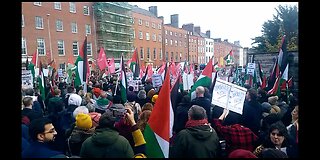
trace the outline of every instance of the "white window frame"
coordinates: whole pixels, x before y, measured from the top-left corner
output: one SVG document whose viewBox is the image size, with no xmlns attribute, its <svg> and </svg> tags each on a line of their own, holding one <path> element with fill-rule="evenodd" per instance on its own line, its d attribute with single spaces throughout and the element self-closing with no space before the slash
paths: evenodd
<svg viewBox="0 0 320 160">
<path fill-rule="evenodd" d="M 37 38 L 37 54 L 40 56 L 45 56 L 46 55 L 45 42 L 44 38 Z M 42 55 L 41 50 L 43 50 L 43 54 Z"/>
<path fill-rule="evenodd" d="M 71 29 L 72 33 L 77 33 L 77 23 L 75 22 L 71 22 Z"/>
<path fill-rule="evenodd" d="M 70 13 L 76 13 L 76 3 L 74 2 L 69 2 L 69 9 Z"/>
<path fill-rule="evenodd" d="M 25 25 L 24 19 L 24 15 L 22 13 L 22 20 L 21 24 L 22 22 L 22 27 L 26 26 Z"/>
<path fill-rule="evenodd" d="M 156 60 L 157 59 L 156 48 L 154 48 L 153 53 L 153 59 Z"/>
<path fill-rule="evenodd" d="M 161 30 L 161 24 L 158 24 L 158 29 Z"/>
<path fill-rule="evenodd" d="M 145 26 L 148 27 L 149 27 L 149 21 L 145 21 Z"/>
<path fill-rule="evenodd" d="M 42 3 L 40 2 L 34 2 L 33 4 L 36 6 L 42 6 Z"/>
<path fill-rule="evenodd" d="M 152 28 L 155 28 L 155 24 L 156 23 L 152 22 Z"/>
<path fill-rule="evenodd" d="M 35 25 L 36 29 L 44 29 L 43 26 L 44 28 L 43 23 L 43 18 L 39 16 L 36 16 L 35 19 Z"/>
<path fill-rule="evenodd" d="M 170 43 L 170 45 L 173 45 L 173 40 L 171 38 Z"/>
<path fill-rule="evenodd" d="M 56 31 L 63 31 L 63 24 L 62 20 L 58 19 L 56 21 Z M 61 28 L 60 29 L 60 27 L 61 27 Z"/>
<path fill-rule="evenodd" d="M 158 36 L 158 41 L 161 42 L 162 42 L 162 37 L 160 33 Z"/>
<path fill-rule="evenodd" d="M 170 31 L 170 35 L 172 36 L 172 31 Z"/>
<path fill-rule="evenodd" d="M 26 38 L 22 37 L 22 41 L 21 50 L 21 54 L 23 55 L 27 55 L 27 47 Z M 25 52 L 26 53 L 23 52 L 24 50 Z"/>
<path fill-rule="evenodd" d="M 79 55 L 79 46 L 77 41 L 73 41 L 72 46 L 72 54 L 75 56 L 77 56 Z M 77 47 L 75 50 L 74 45 L 78 46 Z M 75 55 L 75 53 L 74 55 L 75 51 L 77 51 L 77 54 Z"/>
<path fill-rule="evenodd" d="M 153 33 L 152 37 L 153 41 L 157 41 L 156 37 L 157 37 L 155 33 Z"/>
<path fill-rule="evenodd" d="M 142 47 L 140 47 L 140 59 L 143 60 L 144 58 L 144 48 Z M 142 52 L 141 53 L 141 51 L 142 51 Z"/>
<path fill-rule="evenodd" d="M 61 10 L 61 2 L 54 2 L 54 9 L 59 10 Z"/>
<path fill-rule="evenodd" d="M 90 24 L 86 24 L 85 27 L 86 34 L 91 34 L 91 25 Z"/>
<path fill-rule="evenodd" d="M 147 47 L 147 58 L 149 61 L 150 57 L 150 47 Z"/>
<path fill-rule="evenodd" d="M 175 34 L 175 37 L 177 37 L 177 32 L 173 33 Z"/>
<path fill-rule="evenodd" d="M 90 11 L 89 8 L 90 10 L 89 6 L 83 6 L 83 14 L 87 16 L 90 15 Z M 87 13 L 85 12 L 86 10 L 87 8 Z"/>
<path fill-rule="evenodd" d="M 166 38 L 165 40 L 165 44 L 168 45 L 168 39 Z"/>
<path fill-rule="evenodd" d="M 87 56 L 92 56 L 92 43 L 90 42 L 88 43 L 87 44 Z"/>
<path fill-rule="evenodd" d="M 143 22 L 142 19 L 139 19 L 139 23 L 137 24 L 142 25 Z"/>
<path fill-rule="evenodd" d="M 150 41 L 148 40 L 150 40 L 150 36 L 149 32 L 146 32 L 146 40 Z"/>
<path fill-rule="evenodd" d="M 166 29 L 165 32 L 166 36 L 168 33 L 168 31 Z"/>
<path fill-rule="evenodd" d="M 139 39 L 143 39 L 143 32 L 141 31 L 139 31 Z"/>
<path fill-rule="evenodd" d="M 64 40 L 59 40 L 57 41 L 58 55 L 60 56 L 64 56 L 65 54 Z M 62 54 L 60 54 L 60 51 L 62 51 Z"/>
<path fill-rule="evenodd" d="M 178 42 L 179 41 L 175 40 L 175 46 L 178 46 Z"/>
</svg>

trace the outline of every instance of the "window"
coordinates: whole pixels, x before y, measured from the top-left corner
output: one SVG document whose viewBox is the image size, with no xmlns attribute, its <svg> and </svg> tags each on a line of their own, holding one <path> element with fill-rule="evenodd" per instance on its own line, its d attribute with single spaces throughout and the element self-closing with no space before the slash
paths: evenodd
<svg viewBox="0 0 320 160">
<path fill-rule="evenodd" d="M 24 15 L 22 13 L 22 21 L 21 22 L 23 28 L 24 26 Z"/>
<path fill-rule="evenodd" d="M 75 2 L 69 2 L 70 8 L 69 8 L 71 13 L 76 13 L 76 7 Z"/>
<path fill-rule="evenodd" d="M 139 19 L 139 25 L 142 25 L 142 19 Z"/>
<path fill-rule="evenodd" d="M 179 37 L 182 37 L 182 35 L 183 34 L 179 33 Z"/>
<path fill-rule="evenodd" d="M 36 29 L 43 29 L 43 19 L 44 18 L 37 16 L 35 18 L 35 23 Z"/>
<path fill-rule="evenodd" d="M 173 60 L 173 52 L 171 52 L 171 55 L 170 60 Z"/>
<path fill-rule="evenodd" d="M 178 46 L 177 41 L 176 39 L 175 42 L 175 46 Z"/>
<path fill-rule="evenodd" d="M 61 55 L 65 55 L 64 42 L 63 40 L 59 40 L 57 41 L 58 49 L 58 54 Z"/>
<path fill-rule="evenodd" d="M 85 26 L 86 34 L 91 34 L 91 28 L 90 24 L 86 24 Z"/>
<path fill-rule="evenodd" d="M 88 56 L 92 56 L 92 43 L 87 43 L 87 54 Z"/>
<path fill-rule="evenodd" d="M 86 15 L 90 15 L 89 11 L 89 7 L 87 6 L 83 6 L 83 14 Z"/>
<path fill-rule="evenodd" d="M 173 40 L 171 38 L 170 43 L 170 45 L 173 45 Z"/>
<path fill-rule="evenodd" d="M 161 24 L 158 24 L 158 29 L 161 30 Z"/>
<path fill-rule="evenodd" d="M 177 33 L 175 31 L 175 37 L 177 37 Z"/>
<path fill-rule="evenodd" d="M 149 61 L 150 57 L 150 49 L 151 48 L 147 47 L 147 58 Z"/>
<path fill-rule="evenodd" d="M 156 34 L 153 33 L 152 39 L 154 40 L 152 41 L 156 41 Z"/>
<path fill-rule="evenodd" d="M 37 51 L 38 55 L 45 55 L 45 42 L 43 38 L 38 38 L 37 41 Z"/>
<path fill-rule="evenodd" d="M 21 44 L 22 49 L 21 52 L 22 50 L 22 55 L 27 55 L 27 49 L 26 44 L 26 40 L 23 36 L 22 38 L 22 46 Z"/>
<path fill-rule="evenodd" d="M 131 23 L 134 24 L 134 20 L 135 20 L 133 16 L 130 20 Z"/>
<path fill-rule="evenodd" d="M 208 52 L 208 47 L 206 47 L 206 52 Z"/>
<path fill-rule="evenodd" d="M 162 38 L 160 33 L 158 36 L 159 43 L 160 42 L 162 42 Z"/>
<path fill-rule="evenodd" d="M 179 45 L 181 48 L 182 44 L 182 41 L 179 41 Z"/>
<path fill-rule="evenodd" d="M 54 9 L 61 10 L 61 2 L 54 2 Z"/>
<path fill-rule="evenodd" d="M 168 61 L 168 52 L 166 52 L 165 56 L 165 60 Z"/>
<path fill-rule="evenodd" d="M 139 39 L 143 39 L 143 35 L 142 31 L 139 31 Z"/>
<path fill-rule="evenodd" d="M 153 55 L 153 59 L 156 60 L 156 48 L 154 48 Z"/>
<path fill-rule="evenodd" d="M 77 23 L 76 22 L 72 22 L 71 25 L 72 30 L 71 28 L 72 32 L 73 33 L 77 33 Z"/>
<path fill-rule="evenodd" d="M 165 44 L 168 45 L 168 41 L 169 40 L 165 39 Z"/>
<path fill-rule="evenodd" d="M 143 47 L 140 47 L 140 58 L 143 59 L 144 59 Z"/>
<path fill-rule="evenodd" d="M 165 32 L 166 36 L 168 33 L 168 31 L 166 29 Z"/>
<path fill-rule="evenodd" d="M 175 61 L 178 61 L 178 52 L 176 52 L 175 59 Z"/>
<path fill-rule="evenodd" d="M 66 67 L 64 66 L 66 66 L 65 63 L 61 63 L 63 64 L 59 64 L 60 69 L 65 70 Z"/>
<path fill-rule="evenodd" d="M 145 23 L 146 27 L 149 27 L 149 22 L 147 20 Z"/>
<path fill-rule="evenodd" d="M 172 31 L 170 31 L 170 35 L 172 35 Z"/>
<path fill-rule="evenodd" d="M 41 2 L 34 2 L 34 5 L 37 6 L 41 6 L 42 5 Z"/>
<path fill-rule="evenodd" d="M 63 31 L 63 24 L 62 20 L 57 20 L 56 23 L 56 30 L 59 31 Z"/>
<path fill-rule="evenodd" d="M 78 42 L 76 41 L 74 41 L 73 44 L 73 54 L 74 56 L 78 56 L 79 54 L 78 46 Z"/>
<path fill-rule="evenodd" d="M 152 28 L 155 28 L 155 23 L 152 22 Z"/>
<path fill-rule="evenodd" d="M 146 34 L 146 40 L 150 40 L 150 36 L 148 32 Z"/>
<path fill-rule="evenodd" d="M 162 52 L 162 48 L 160 48 L 160 58 L 159 56 L 160 60 L 162 60 L 163 56 Z"/>
<path fill-rule="evenodd" d="M 135 30 L 133 28 L 133 37 L 135 40 Z"/>
</svg>

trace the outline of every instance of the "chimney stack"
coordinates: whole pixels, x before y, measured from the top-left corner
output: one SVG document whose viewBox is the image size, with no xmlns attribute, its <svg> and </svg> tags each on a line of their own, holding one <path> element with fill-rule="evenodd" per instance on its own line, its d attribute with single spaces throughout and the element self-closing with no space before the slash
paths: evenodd
<svg viewBox="0 0 320 160">
<path fill-rule="evenodd" d="M 178 14 L 174 14 L 172 15 L 171 16 L 171 25 L 174 27 L 179 28 L 179 21 Z"/>
<path fill-rule="evenodd" d="M 149 9 L 149 11 L 155 15 L 157 17 L 158 17 L 157 8 L 157 6 L 150 6 Z"/>
<path fill-rule="evenodd" d="M 211 33 L 209 29 L 207 32 L 206 30 L 206 35 L 209 39 L 211 37 Z"/>
<path fill-rule="evenodd" d="M 194 29 L 195 32 L 199 34 L 200 34 L 201 30 L 200 26 L 195 26 Z"/>
</svg>

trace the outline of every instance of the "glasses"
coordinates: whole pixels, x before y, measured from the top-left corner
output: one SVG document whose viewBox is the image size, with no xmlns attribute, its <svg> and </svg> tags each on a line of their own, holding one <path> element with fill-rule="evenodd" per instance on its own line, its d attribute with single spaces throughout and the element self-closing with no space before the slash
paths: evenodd
<svg viewBox="0 0 320 160">
<path fill-rule="evenodd" d="M 279 133 L 272 133 L 274 132 L 271 133 L 273 137 L 274 136 L 276 135 L 279 136 L 283 136 L 283 134 Z"/>
<path fill-rule="evenodd" d="M 56 132 L 55 128 L 51 129 L 49 131 L 45 132 L 43 132 L 44 134 L 49 133 L 55 133 Z"/>
</svg>

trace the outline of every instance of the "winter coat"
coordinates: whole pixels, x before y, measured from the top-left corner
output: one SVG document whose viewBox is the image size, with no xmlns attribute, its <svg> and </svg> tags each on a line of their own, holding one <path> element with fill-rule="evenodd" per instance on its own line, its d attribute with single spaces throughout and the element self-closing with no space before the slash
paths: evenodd
<svg viewBox="0 0 320 160">
<path fill-rule="evenodd" d="M 219 138 L 216 133 L 214 129 L 209 126 L 211 125 L 199 125 L 201 126 L 197 126 L 184 129 L 179 132 L 176 137 L 172 148 L 172 152 L 170 157 L 179 158 L 214 158 L 218 156 Z"/>
<path fill-rule="evenodd" d="M 207 118 L 209 122 L 210 122 L 212 118 L 211 114 L 212 116 L 211 109 L 212 105 L 209 99 L 205 97 L 197 97 L 191 101 L 191 103 L 190 108 L 193 105 L 198 105 L 202 107 L 206 110 Z"/>
<path fill-rule="evenodd" d="M 48 114 L 53 113 L 57 113 L 61 111 L 65 108 L 65 105 L 61 97 L 55 97 L 57 96 L 50 98 L 48 104 L 47 108 L 48 110 Z"/>
<path fill-rule="evenodd" d="M 81 147 L 83 142 L 89 137 L 93 135 L 95 127 L 88 130 L 84 130 L 76 127 L 72 130 L 72 132 L 68 139 L 67 138 L 68 151 L 71 156 L 79 156 L 80 154 Z"/>
<path fill-rule="evenodd" d="M 63 154 L 63 153 L 58 151 L 52 150 L 49 144 L 36 141 L 30 144 L 29 147 L 24 150 L 21 155 L 22 155 L 22 158 L 48 158 L 55 157 L 59 156 L 67 158 Z"/>
<path fill-rule="evenodd" d="M 261 104 L 257 101 L 245 101 L 243 109 L 242 120 L 241 124 L 246 127 L 250 129 L 252 131 L 257 135 L 259 135 L 260 125 L 260 124 L 262 117 L 262 108 Z"/>
<path fill-rule="evenodd" d="M 96 128 L 96 130 L 94 134 L 83 142 L 80 153 L 80 157 L 85 158 L 132 158 L 134 155 L 133 149 L 131 147 L 129 142 L 115 130 L 110 128 Z"/>
</svg>

